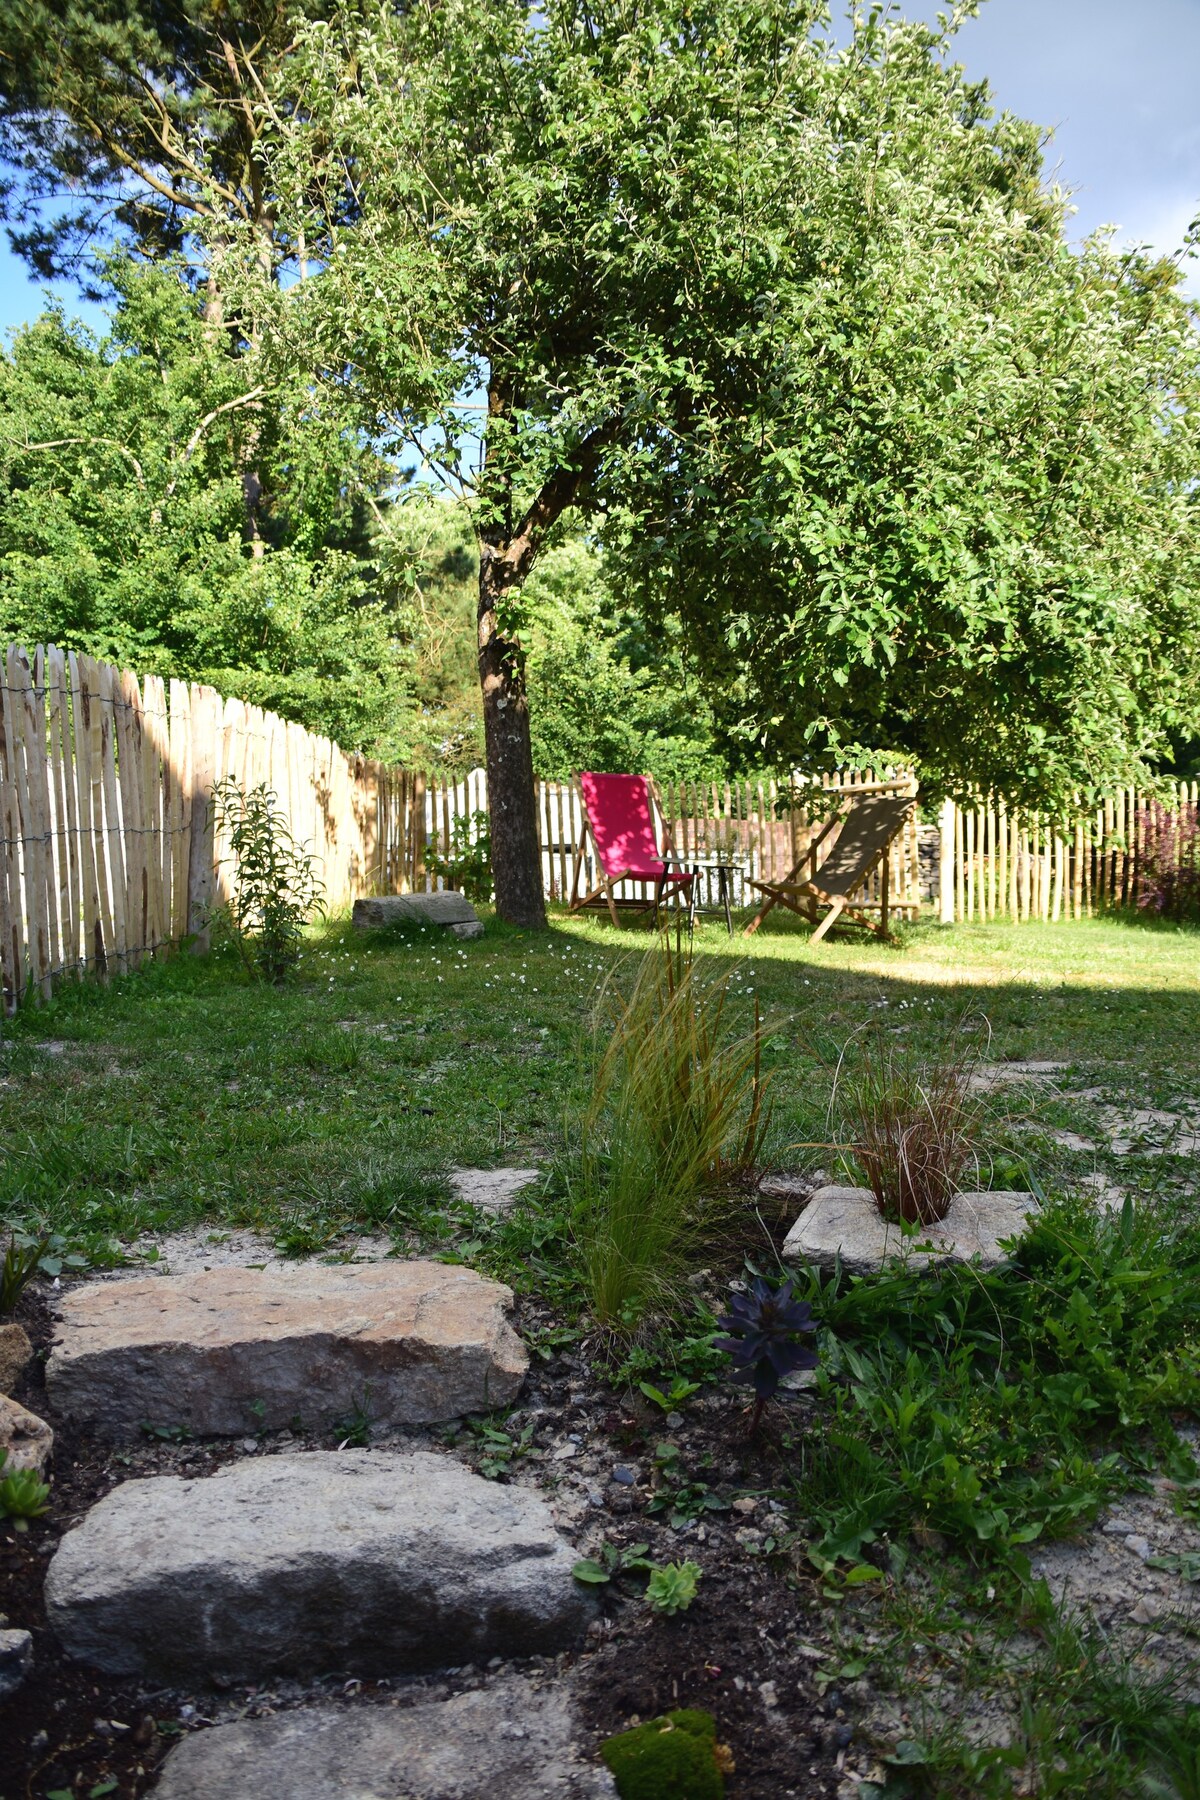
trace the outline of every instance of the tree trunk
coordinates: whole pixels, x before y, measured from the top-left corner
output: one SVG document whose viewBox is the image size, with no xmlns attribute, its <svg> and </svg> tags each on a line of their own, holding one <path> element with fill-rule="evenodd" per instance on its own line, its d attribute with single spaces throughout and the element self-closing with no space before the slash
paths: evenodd
<svg viewBox="0 0 1200 1800">
<path fill-rule="evenodd" d="M 527 928 L 546 928 L 546 917 L 536 819 L 536 804 L 529 717 L 520 645 L 500 634 L 497 612 L 516 572 L 500 548 L 485 541 L 481 544 L 478 620 L 479 664 L 483 707 L 496 912 L 507 922 Z"/>
</svg>

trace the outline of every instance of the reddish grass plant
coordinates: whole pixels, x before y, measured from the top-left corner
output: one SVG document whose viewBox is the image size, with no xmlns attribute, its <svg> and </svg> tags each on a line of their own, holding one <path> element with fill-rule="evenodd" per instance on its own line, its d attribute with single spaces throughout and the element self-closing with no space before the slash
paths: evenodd
<svg viewBox="0 0 1200 1800">
<path fill-rule="evenodd" d="M 831 1105 L 837 1119 L 839 1144 L 858 1163 L 885 1221 L 924 1227 L 941 1221 L 968 1173 L 977 1180 L 987 1098 L 982 1085 L 973 1079 L 979 1064 L 980 1022 L 966 1020 L 950 1032 L 939 1056 L 924 1060 L 876 1026 L 857 1040 L 853 1056 L 848 1045 L 839 1060 Z"/>
</svg>

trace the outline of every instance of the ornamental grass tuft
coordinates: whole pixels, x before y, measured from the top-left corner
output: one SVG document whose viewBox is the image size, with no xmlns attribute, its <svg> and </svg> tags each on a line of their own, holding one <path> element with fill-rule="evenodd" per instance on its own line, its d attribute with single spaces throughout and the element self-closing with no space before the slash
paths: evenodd
<svg viewBox="0 0 1200 1800">
<path fill-rule="evenodd" d="M 763 1030 L 756 1003 L 752 1030 L 739 1036 L 728 1027 L 729 976 L 703 977 L 688 950 L 665 941 L 643 956 L 627 992 L 611 980 L 601 992 L 594 1023 L 597 1046 L 592 1092 L 582 1123 L 580 1168 L 574 1224 L 575 1239 L 593 1311 L 602 1325 L 619 1328 L 632 1325 L 650 1304 L 668 1301 L 681 1282 L 689 1249 L 702 1238 L 714 1199 L 739 1171 L 755 1165 L 766 1126 L 762 1064 Z"/>
</svg>

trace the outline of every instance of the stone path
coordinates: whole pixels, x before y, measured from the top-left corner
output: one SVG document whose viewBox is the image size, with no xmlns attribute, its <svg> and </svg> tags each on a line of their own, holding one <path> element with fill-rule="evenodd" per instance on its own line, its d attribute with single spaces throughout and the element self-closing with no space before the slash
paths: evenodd
<svg viewBox="0 0 1200 1800">
<path fill-rule="evenodd" d="M 502 1406 L 514 1400 L 527 1370 L 528 1357 L 507 1319 L 511 1290 L 463 1268 L 434 1262 L 394 1260 L 362 1266 L 308 1264 L 279 1269 L 219 1268 L 186 1275 L 82 1284 L 67 1295 L 62 1304 L 63 1337 L 47 1364 L 47 1390 L 59 1411 L 114 1439 L 136 1435 L 143 1425 L 184 1428 L 197 1435 L 232 1435 L 290 1427 L 298 1417 L 306 1428 L 330 1426 L 359 1409 L 381 1424 L 429 1423 Z"/>
<path fill-rule="evenodd" d="M 216 1475 L 193 1480 L 165 1477 L 126 1482 L 101 1501 L 61 1542 L 45 1583 L 48 1619 L 70 1655 L 110 1674 L 152 1676 L 167 1681 L 253 1680 L 266 1675 L 338 1672 L 378 1676 L 509 1656 L 551 1653 L 579 1641 L 594 1611 L 594 1600 L 571 1576 L 574 1555 L 557 1532 L 545 1502 L 523 1489 L 486 1481 L 446 1455 L 349 1451 L 270 1456 L 235 1463 Z"/>
<path fill-rule="evenodd" d="M 510 1679 L 483 1690 L 403 1709 L 318 1707 L 273 1718 L 224 1726 L 189 1737 L 170 1755 L 155 1793 L 158 1800 L 232 1800 L 235 1795 L 269 1795 L 271 1800 L 481 1800 L 609 1800 L 617 1791 L 608 1772 L 583 1761 L 569 1697 L 561 1688 L 539 1688 L 527 1680 Z"/>
<path fill-rule="evenodd" d="M 571 1575 L 577 1552 L 558 1531 L 550 1505 L 529 1489 L 484 1480 L 448 1452 L 344 1449 L 241 1458 L 202 1478 L 162 1475 L 122 1482 L 62 1538 L 45 1577 L 47 1620 L 69 1657 L 106 1675 L 199 1687 L 338 1675 L 383 1678 L 517 1657 L 551 1657 L 580 1643 L 599 1610 L 596 1595 Z M 61 1334 L 46 1368 L 50 1401 L 61 1413 L 111 1439 L 129 1438 L 146 1423 L 212 1436 L 331 1425 L 357 1407 L 381 1427 L 430 1423 L 495 1408 L 517 1398 L 529 1360 L 508 1319 L 511 1291 L 462 1267 L 394 1259 L 361 1265 L 227 1266 L 80 1284 L 61 1300 Z M 173 1751 L 155 1792 L 169 1800 L 265 1793 L 278 1800 L 476 1800 L 483 1794 L 534 1800 L 609 1800 L 612 1780 L 581 1748 L 568 1685 L 560 1674 L 550 1686 L 510 1675 L 454 1698 L 408 1705 L 324 1705 L 195 1734 Z M 19 1632 L 1 1646 L 4 1678 L 14 1687 L 29 1669 L 29 1637 Z M 508 1203 L 536 1170 L 489 1171 L 494 1210 Z"/>
</svg>

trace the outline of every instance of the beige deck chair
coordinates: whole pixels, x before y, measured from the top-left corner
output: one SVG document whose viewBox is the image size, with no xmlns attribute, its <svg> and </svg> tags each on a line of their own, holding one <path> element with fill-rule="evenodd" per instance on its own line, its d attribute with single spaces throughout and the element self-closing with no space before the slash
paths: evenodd
<svg viewBox="0 0 1200 1800">
<path fill-rule="evenodd" d="M 752 934 L 776 905 L 782 905 L 817 925 L 809 941 L 818 942 L 839 918 L 846 917 L 887 939 L 889 911 L 913 910 L 913 902 L 889 903 L 889 848 L 906 823 L 916 801 L 911 788 L 899 793 L 893 783 L 886 791 L 851 790 L 846 794 L 850 806 L 829 820 L 783 881 L 752 881 L 748 883 L 768 896 L 744 931 Z M 877 865 L 881 864 L 880 900 L 849 902 Z M 818 867 L 817 854 L 822 843 L 839 822 L 843 826 L 835 844 Z M 830 909 L 818 924 L 819 910 L 825 905 Z M 807 878 L 800 876 L 804 864 L 811 866 Z M 878 922 L 866 915 L 879 911 Z"/>
</svg>

